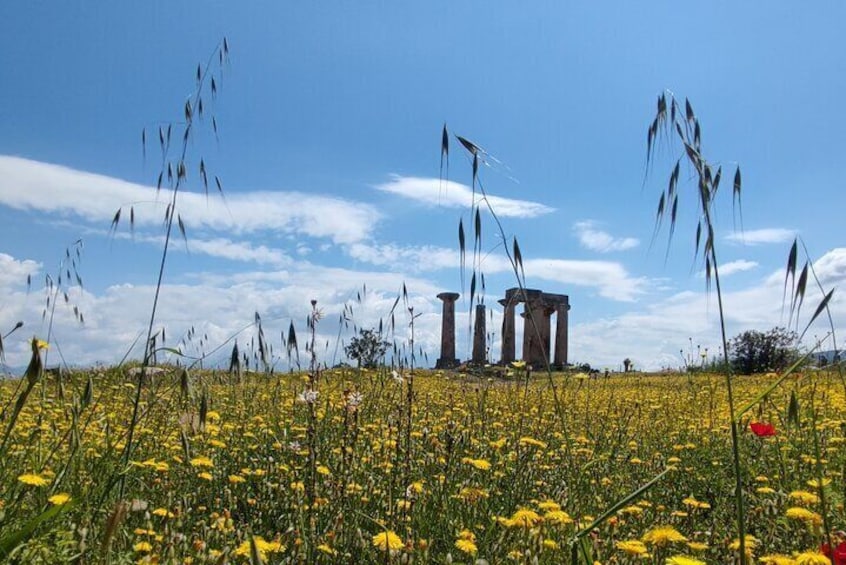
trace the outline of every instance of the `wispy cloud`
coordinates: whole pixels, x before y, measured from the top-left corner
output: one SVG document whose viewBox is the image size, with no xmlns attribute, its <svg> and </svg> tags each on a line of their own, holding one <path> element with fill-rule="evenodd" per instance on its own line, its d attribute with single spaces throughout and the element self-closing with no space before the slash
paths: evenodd
<svg viewBox="0 0 846 565">
<path fill-rule="evenodd" d="M 761 229 L 739 232 L 734 232 L 725 236 L 725 239 L 730 242 L 745 245 L 755 245 L 787 242 L 792 240 L 797 234 L 796 230 L 781 228 L 765 228 Z"/>
<path fill-rule="evenodd" d="M 387 267 L 393 270 L 400 270 L 416 272 L 431 271 L 447 268 L 458 268 L 460 264 L 459 253 L 457 249 L 452 250 L 435 246 L 404 246 L 393 244 L 374 245 L 358 243 L 348 246 L 347 251 L 352 258 L 374 265 Z"/>
<path fill-rule="evenodd" d="M 217 238 L 207 239 L 192 237 L 187 242 L 176 245 L 171 249 L 177 252 L 199 253 L 207 256 L 242 262 L 246 262 L 279 267 L 290 265 L 292 261 L 291 257 L 280 249 L 270 248 L 264 245 L 254 245 L 247 241 L 236 241 L 226 238 Z M 165 236 L 117 234 L 120 238 L 127 239 L 131 237 L 135 240 L 160 246 L 164 245 Z M 94 233 L 103 234 L 102 230 L 98 230 Z"/>
<path fill-rule="evenodd" d="M 759 266 L 758 262 L 746 260 L 737 260 L 722 264 L 719 267 L 719 273 L 721 277 L 725 276 L 729 276 L 736 273 L 752 270 Z M 700 277 L 705 277 L 705 272 L 704 270 L 699 273 Z"/>
<path fill-rule="evenodd" d="M 596 222 L 592 220 L 579 221 L 575 223 L 573 229 L 577 236 L 581 245 L 590 250 L 605 253 L 616 251 L 623 251 L 637 247 L 640 243 L 638 239 L 630 237 L 615 237 L 605 231 L 598 228 Z"/>
<path fill-rule="evenodd" d="M 470 187 L 453 181 L 442 181 L 436 178 L 393 176 L 390 181 L 374 186 L 379 190 L 395 194 L 433 206 L 439 206 L 455 208 L 469 208 L 474 201 L 474 194 Z M 531 218 L 552 212 L 555 209 L 539 203 L 496 196 L 489 193 L 487 197 L 496 214 L 502 217 Z M 481 194 L 477 191 L 475 196 L 476 202 L 480 202 Z"/>
<path fill-rule="evenodd" d="M 611 261 L 569 260 L 547 258 L 523 259 L 523 265 L 526 275 L 530 282 L 538 279 L 566 285 L 595 288 L 600 296 L 617 301 L 633 301 L 640 295 L 645 294 L 649 286 L 647 278 L 631 276 L 621 263 Z M 355 259 L 379 266 L 395 265 L 402 270 L 420 272 L 459 267 L 459 258 L 456 250 L 431 246 L 407 247 L 394 244 L 378 245 L 355 244 L 347 248 L 348 253 Z M 481 271 L 487 275 L 513 273 L 513 268 L 506 256 L 499 254 L 488 254 L 481 258 Z"/>
<path fill-rule="evenodd" d="M 244 192 L 230 191 L 224 199 L 193 192 L 185 192 L 180 195 L 180 213 L 189 228 L 240 233 L 251 233 L 269 230 L 279 233 L 331 239 L 334 243 L 353 243 L 367 238 L 382 215 L 372 206 L 333 197 L 282 191 L 260 191 Z M 15 208 L 72 215 L 93 222 L 109 222 L 119 207 L 134 206 L 136 224 L 140 226 L 160 225 L 165 207 L 166 194 L 158 194 L 155 188 L 61 166 L 9 156 L 0 156 L 0 203 Z"/>
</svg>

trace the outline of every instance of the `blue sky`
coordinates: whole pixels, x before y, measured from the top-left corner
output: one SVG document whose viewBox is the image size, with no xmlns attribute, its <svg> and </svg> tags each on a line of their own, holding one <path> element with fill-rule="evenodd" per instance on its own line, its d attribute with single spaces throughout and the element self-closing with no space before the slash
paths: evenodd
<svg viewBox="0 0 846 565">
<path fill-rule="evenodd" d="M 0 5 L 0 277 L 0 328 L 4 333 L 22 319 L 26 327 L 6 339 L 8 365 L 25 363 L 28 337 L 43 334 L 44 276 L 55 275 L 67 245 L 82 237 L 85 246 L 80 271 L 86 286 L 69 290 L 87 320 L 81 328 L 63 305 L 56 309 L 53 340 L 69 364 L 115 362 L 128 350 L 148 318 L 161 247 L 163 206 L 153 190 L 161 163 L 156 142 L 142 156 L 141 130 L 154 140 L 159 124 L 180 121 L 184 102 L 193 92 L 195 67 L 209 58 L 224 35 L 231 46 L 216 100 L 206 105 L 220 127 L 216 142 L 206 120 L 188 146 L 189 181 L 178 205 L 188 231 L 188 245 L 176 244 L 166 270 L 159 321 L 174 344 L 192 326 L 208 335 L 209 350 L 262 314 L 266 333 L 277 336 L 293 320 L 301 334 L 312 297 L 326 314 L 319 328 L 322 358 L 331 363 L 343 305 L 354 304 L 354 323 L 367 328 L 386 315 L 404 282 L 417 314 L 415 340 L 432 362 L 438 357 L 440 291 L 461 291 L 458 356 L 468 357 L 469 288 L 461 289 L 457 234 L 459 219 L 470 225 L 470 162 L 452 141 L 449 186 L 438 183 L 442 125 L 484 147 L 495 159 L 479 173 L 510 238 L 521 242 L 528 286 L 570 296 L 570 360 L 616 369 L 627 356 L 644 369 L 678 366 L 691 341 L 715 352 L 719 340 L 715 297 L 706 295 L 701 263 L 692 263 L 695 211 L 690 184 L 685 186 L 675 241 L 667 253 L 666 231 L 653 238 L 656 203 L 676 155 L 667 145 L 659 150 L 652 174 L 644 181 L 647 130 L 660 92 L 691 100 L 702 124 L 704 152 L 711 161 L 744 171 L 743 233 L 735 232 L 729 198 L 717 217 L 718 252 L 723 267 L 730 334 L 787 323 L 781 304 L 783 268 L 794 234 L 803 236 L 827 289 L 846 279 L 846 247 L 842 227 L 846 60 L 842 30 L 846 6 L 834 1 L 813 4 L 711 2 L 683 8 L 676 3 L 539 3 L 473 2 L 251 3 L 248 8 L 221 3 L 33 3 Z M 495 306 L 488 329 L 499 334 L 498 298 L 513 285 L 491 217 L 484 215 L 482 240 L 488 304 Z M 197 171 L 200 159 L 223 183 L 226 200 L 204 196 Z M 134 239 L 125 224 L 112 236 L 108 227 L 116 208 L 134 203 L 137 217 Z M 846 306 L 837 298 L 832 304 L 838 328 L 846 323 Z M 397 319 L 397 341 L 407 342 L 407 320 Z M 368 292 L 361 305 L 354 300 L 365 284 Z M 253 329 L 237 336 L 248 347 Z M 494 335 L 492 356 L 498 358 L 498 335 Z"/>
</svg>

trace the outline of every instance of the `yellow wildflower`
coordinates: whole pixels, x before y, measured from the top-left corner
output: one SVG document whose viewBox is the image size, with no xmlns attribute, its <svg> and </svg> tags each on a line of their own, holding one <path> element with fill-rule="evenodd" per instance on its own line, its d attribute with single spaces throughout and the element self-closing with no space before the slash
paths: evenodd
<svg viewBox="0 0 846 565">
<path fill-rule="evenodd" d="M 552 510 L 543 515 L 545 516 L 542 518 L 547 522 L 560 525 L 564 525 L 572 523 L 573 519 L 565 512 L 561 510 Z"/>
<path fill-rule="evenodd" d="M 517 527 L 530 528 L 536 525 L 542 521 L 542 518 L 535 512 L 529 509 L 521 508 L 514 512 L 514 513 L 508 521 L 509 527 Z"/>
<path fill-rule="evenodd" d="M 37 474 L 28 473 L 18 476 L 18 481 L 26 485 L 39 487 L 48 485 L 49 481 L 45 478 Z"/>
<path fill-rule="evenodd" d="M 261 536 L 253 536 L 252 539 L 255 545 L 260 558 L 264 561 L 266 560 L 268 554 L 281 552 L 285 550 L 285 546 L 279 541 L 268 542 Z M 249 557 L 251 554 L 251 543 L 249 539 L 241 543 L 234 553 L 236 556 Z"/>
<path fill-rule="evenodd" d="M 644 543 L 639 540 L 625 540 L 616 542 L 615 547 L 630 556 L 645 556 L 648 552 L 648 551 Z"/>
<path fill-rule="evenodd" d="M 798 491 L 793 491 L 788 495 L 791 500 L 793 500 L 799 504 L 806 505 L 810 505 L 815 504 L 820 502 L 819 496 L 813 493 L 806 491 L 800 490 L 796 490 Z"/>
<path fill-rule="evenodd" d="M 152 545 L 148 542 L 142 541 L 133 545 L 134 552 L 144 552 L 144 553 L 152 551 Z"/>
<path fill-rule="evenodd" d="M 786 517 L 793 519 L 800 520 L 812 524 L 822 524 L 822 517 L 817 513 L 802 507 L 790 507 L 785 513 Z"/>
<path fill-rule="evenodd" d="M 541 449 L 546 449 L 548 445 L 544 442 L 531 437 L 525 436 L 519 439 L 518 442 L 520 445 L 537 447 Z"/>
<path fill-rule="evenodd" d="M 372 537 L 372 545 L 382 551 L 397 551 L 403 548 L 404 544 L 401 538 L 395 533 L 392 531 L 389 530 L 378 533 Z"/>
<path fill-rule="evenodd" d="M 66 493 L 58 493 L 49 497 L 48 500 L 51 504 L 56 505 L 63 505 L 71 500 L 70 494 Z"/>
<path fill-rule="evenodd" d="M 490 469 L 491 465 L 487 460 L 483 459 L 474 459 L 467 457 L 462 458 L 462 463 L 470 465 L 479 470 L 486 471 Z"/>
<path fill-rule="evenodd" d="M 769 555 L 763 556 L 759 559 L 761 565 L 795 565 L 796 561 L 791 557 L 786 555 L 778 554 Z"/>
<path fill-rule="evenodd" d="M 468 554 L 469 555 L 475 555 L 479 549 L 475 543 L 475 535 L 471 538 L 464 538 L 460 537 L 455 541 L 454 545 L 458 550 Z"/>
<path fill-rule="evenodd" d="M 808 551 L 798 554 L 795 558 L 796 565 L 831 565 L 830 559 L 821 553 L 814 551 Z"/>
<path fill-rule="evenodd" d="M 687 541 L 687 538 L 671 526 L 658 526 L 645 533 L 642 539 L 643 542 L 659 546 L 664 546 L 672 543 L 683 542 Z"/>
<path fill-rule="evenodd" d="M 194 458 L 190 460 L 190 464 L 195 467 L 206 467 L 213 468 L 214 466 L 213 461 L 208 457 L 204 456 L 200 456 Z"/>
<path fill-rule="evenodd" d="M 711 508 L 709 503 L 697 500 L 693 497 L 690 497 L 683 499 L 682 503 L 689 507 L 696 509 L 707 509 Z"/>
</svg>

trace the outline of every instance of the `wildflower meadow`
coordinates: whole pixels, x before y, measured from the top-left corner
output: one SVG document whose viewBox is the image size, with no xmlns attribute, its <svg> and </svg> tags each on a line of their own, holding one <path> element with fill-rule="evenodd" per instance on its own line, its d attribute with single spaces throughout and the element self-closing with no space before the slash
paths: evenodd
<svg viewBox="0 0 846 565">
<path fill-rule="evenodd" d="M 236 345 L 229 368 L 208 368 L 178 348 L 168 347 L 156 319 L 171 239 L 188 239 L 178 199 L 189 179 L 185 160 L 197 135 L 218 132 L 212 106 L 229 49 L 225 38 L 207 63 L 196 67 L 196 89 L 184 104 L 182 123 L 142 132 L 144 147 L 157 141 L 163 157 L 158 182 L 166 206 L 162 255 L 142 359 L 109 367 L 45 371 L 44 358 L 51 350 L 52 317 L 63 289 L 61 276 L 48 289 L 46 335 L 32 337 L 30 364 L 24 373 L 0 383 L 0 559 L 12 563 L 208 564 L 345 563 L 529 564 L 806 565 L 846 564 L 846 382 L 839 365 L 811 369 L 805 356 L 784 370 L 754 375 L 732 375 L 724 322 L 722 328 L 723 373 L 690 366 L 686 372 L 652 374 L 630 371 L 599 374 L 528 366 L 523 362 L 442 370 L 423 369 L 415 356 L 414 309 L 399 295 L 394 304 L 407 310 L 411 335 L 400 354 L 371 368 L 327 365 L 314 341 L 324 314 L 313 300 L 307 326 L 283 337 L 289 353 L 304 349 L 310 356 L 299 370 L 277 371 L 268 360 L 266 339 L 256 313 L 256 365 L 246 371 Z M 653 176 L 663 173 L 654 150 L 679 154 L 659 201 L 656 221 L 676 230 L 678 195 L 692 178 L 696 219 L 694 261 L 701 261 L 720 316 L 724 320 L 713 212 L 723 172 L 702 154 L 700 123 L 690 102 L 660 94 L 655 119 L 648 128 L 648 162 Z M 478 145 L 443 128 L 441 176 L 448 172 L 450 151 L 465 151 L 472 165 L 474 199 L 472 259 L 462 223 L 458 226 L 461 263 L 470 262 L 470 304 L 483 288 L 480 207 L 491 214 L 521 290 L 527 279 L 517 238 L 507 238 L 477 172 L 488 156 Z M 815 277 L 812 267 L 799 268 L 799 244 L 794 242 L 787 264 L 785 294 L 795 319 Z M 200 181 L 223 194 L 221 183 L 198 157 Z M 114 214 L 113 231 L 136 218 L 133 205 Z M 731 203 L 740 202 L 741 174 L 738 166 L 731 171 Z M 826 289 L 809 320 L 822 319 L 833 291 Z M 65 285 L 76 271 L 75 248 L 67 252 Z M 169 353 L 172 363 L 156 363 Z"/>
</svg>

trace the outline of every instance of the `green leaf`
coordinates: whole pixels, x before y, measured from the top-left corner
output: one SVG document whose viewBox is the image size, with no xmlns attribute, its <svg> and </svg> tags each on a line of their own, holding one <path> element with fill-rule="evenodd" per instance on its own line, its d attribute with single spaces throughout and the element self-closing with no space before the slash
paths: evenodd
<svg viewBox="0 0 846 565">
<path fill-rule="evenodd" d="M 75 501 L 71 501 L 65 504 L 53 506 L 27 522 L 24 526 L 17 530 L 0 537 L 0 556 L 6 557 L 20 545 L 29 539 L 40 525 L 55 518 L 75 505 Z"/>
</svg>

